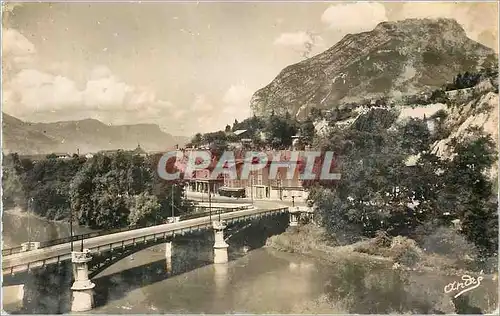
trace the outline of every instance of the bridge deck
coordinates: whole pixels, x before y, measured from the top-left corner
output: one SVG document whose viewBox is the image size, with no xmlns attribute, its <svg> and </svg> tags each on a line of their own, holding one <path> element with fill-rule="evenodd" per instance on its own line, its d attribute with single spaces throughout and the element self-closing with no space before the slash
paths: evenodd
<svg viewBox="0 0 500 316">
<path fill-rule="evenodd" d="M 83 240 L 84 247 L 93 253 L 97 253 L 111 250 L 115 248 L 150 240 L 163 239 L 176 235 L 192 231 L 198 229 L 206 229 L 211 227 L 210 216 L 200 217 L 201 218 L 190 219 L 174 223 L 159 225 L 90 238 Z M 32 268 L 44 266 L 48 264 L 57 263 L 66 260 L 71 259 L 71 242 L 66 243 L 30 251 L 4 256 L 2 261 L 2 274 L 9 274 L 26 271 Z M 283 213 L 288 211 L 288 208 L 281 208 L 277 209 L 249 209 L 220 214 L 221 219 L 229 223 L 247 218 L 258 217 L 275 213 Z M 80 242 L 74 242 L 74 249 L 79 249 Z M 213 215 L 211 220 L 217 220 L 218 216 Z"/>
</svg>

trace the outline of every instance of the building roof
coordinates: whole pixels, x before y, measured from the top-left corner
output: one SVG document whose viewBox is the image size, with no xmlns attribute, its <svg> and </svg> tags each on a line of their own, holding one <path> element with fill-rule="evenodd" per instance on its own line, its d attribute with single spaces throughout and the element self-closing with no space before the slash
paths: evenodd
<svg viewBox="0 0 500 316">
<path fill-rule="evenodd" d="M 245 129 L 241 129 L 243 130 L 237 130 L 233 132 L 235 135 L 240 135 L 246 132 L 247 130 Z"/>
</svg>

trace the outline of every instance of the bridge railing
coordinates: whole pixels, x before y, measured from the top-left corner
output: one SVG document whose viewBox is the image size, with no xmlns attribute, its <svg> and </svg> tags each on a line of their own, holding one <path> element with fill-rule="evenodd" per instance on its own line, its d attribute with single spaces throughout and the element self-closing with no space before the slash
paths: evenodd
<svg viewBox="0 0 500 316">
<path fill-rule="evenodd" d="M 216 216 L 220 213 L 221 214 L 228 213 L 245 209 L 245 207 L 229 208 L 206 208 L 210 210 L 198 213 L 187 214 L 183 216 L 181 216 L 181 220 L 186 220 L 191 219 L 208 216 L 213 215 L 211 216 Z"/>
<path fill-rule="evenodd" d="M 76 235 L 71 237 L 67 237 L 46 241 L 40 242 L 39 248 L 43 248 L 57 245 L 71 242 L 75 242 L 90 238 L 123 232 L 137 229 L 150 227 L 160 225 L 166 223 L 159 223 L 161 224 L 139 225 L 130 226 L 119 228 L 99 231 Z M 185 220 L 198 218 L 211 215 L 216 216 L 220 213 L 222 214 L 242 210 L 246 207 L 226 208 L 206 208 L 210 211 L 208 211 L 197 213 L 186 214 L 180 216 L 180 221 Z M 18 253 L 22 251 L 22 247 L 13 247 L 15 248 L 2 249 L 2 255 L 4 256 L 13 254 Z"/>
<path fill-rule="evenodd" d="M 22 251 L 22 247 L 21 246 L 17 246 L 19 247 L 16 247 L 5 249 L 2 250 L 2 256 L 10 255 L 16 253 L 20 252 Z"/>
</svg>

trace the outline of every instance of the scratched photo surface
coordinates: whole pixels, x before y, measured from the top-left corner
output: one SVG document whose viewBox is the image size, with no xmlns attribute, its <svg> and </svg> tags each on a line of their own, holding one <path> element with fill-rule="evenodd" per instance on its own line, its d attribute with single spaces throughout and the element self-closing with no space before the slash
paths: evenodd
<svg viewBox="0 0 500 316">
<path fill-rule="evenodd" d="M 77 313 L 114 314 L 226 314 L 498 314 L 498 4 L 494 2 L 389 2 L 146 2 L 2 3 L 2 314 L 54 314 Z"/>
</svg>

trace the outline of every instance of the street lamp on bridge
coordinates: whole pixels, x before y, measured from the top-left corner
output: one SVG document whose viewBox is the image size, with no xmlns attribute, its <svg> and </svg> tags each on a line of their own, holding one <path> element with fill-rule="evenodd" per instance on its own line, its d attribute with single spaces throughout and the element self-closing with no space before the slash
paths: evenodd
<svg viewBox="0 0 500 316">
<path fill-rule="evenodd" d="M 31 216 L 31 211 L 33 203 L 33 197 L 31 197 L 28 202 L 28 244 L 31 245 L 31 224 L 30 220 Z"/>
</svg>

